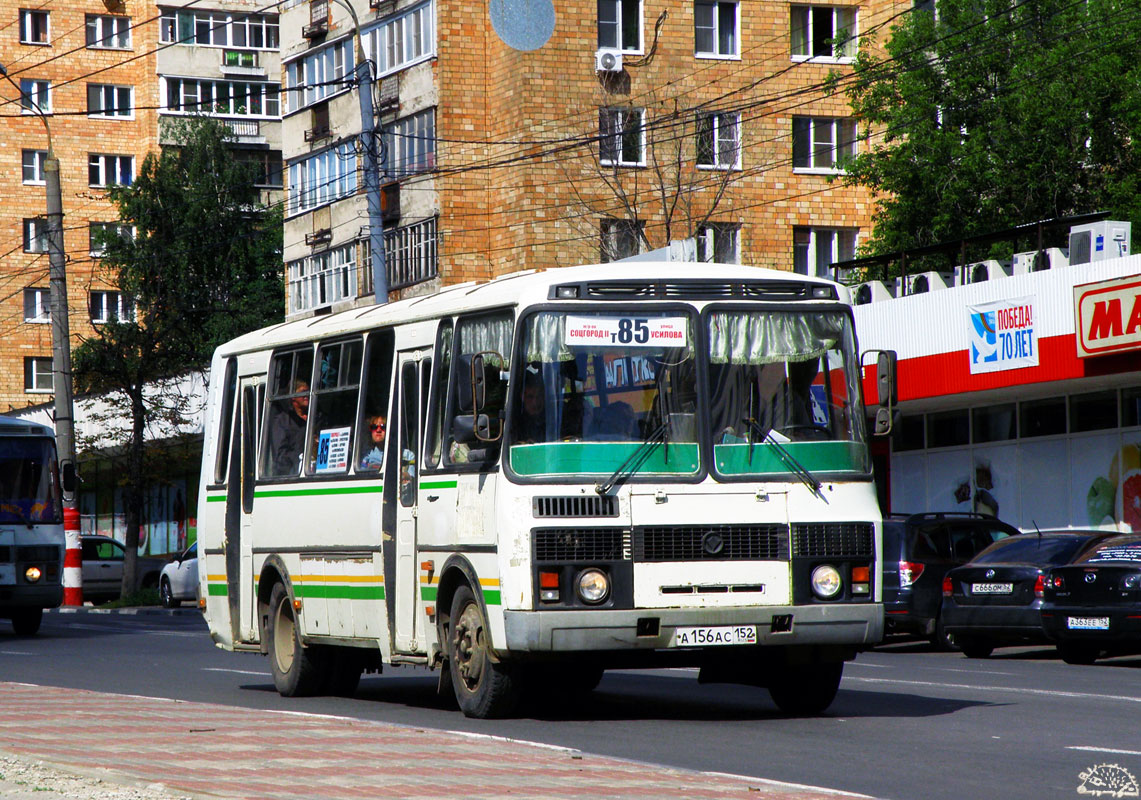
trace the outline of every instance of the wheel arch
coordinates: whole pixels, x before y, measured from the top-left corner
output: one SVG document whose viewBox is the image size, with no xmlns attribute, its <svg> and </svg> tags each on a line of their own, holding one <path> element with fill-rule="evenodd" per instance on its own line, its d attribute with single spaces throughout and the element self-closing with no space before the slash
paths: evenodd
<svg viewBox="0 0 1141 800">
<path fill-rule="evenodd" d="M 281 582 L 292 603 L 296 599 L 288 569 L 280 556 L 274 554 L 267 557 L 261 568 L 257 583 L 257 616 L 260 648 L 263 654 L 268 653 L 267 629 L 270 599 L 275 585 Z"/>
<path fill-rule="evenodd" d="M 489 615 L 475 568 L 463 554 L 453 554 L 445 562 L 440 572 L 436 601 L 437 617 L 441 622 L 450 620 L 451 605 L 456 592 L 461 585 L 467 585 L 471 590 L 479 606 L 485 620 L 489 620 Z M 437 642 L 437 646 L 441 654 L 445 651 L 444 642 Z M 493 638 L 490 649 L 494 658 L 496 644 Z M 488 635 L 491 636 L 491 629 L 488 625 Z"/>
</svg>

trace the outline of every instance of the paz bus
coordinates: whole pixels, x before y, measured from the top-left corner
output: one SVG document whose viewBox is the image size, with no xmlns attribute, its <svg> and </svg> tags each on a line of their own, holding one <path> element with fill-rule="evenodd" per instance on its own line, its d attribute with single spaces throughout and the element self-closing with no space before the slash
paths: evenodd
<svg viewBox="0 0 1141 800">
<path fill-rule="evenodd" d="M 265 653 L 281 694 L 353 693 L 362 673 L 392 664 L 437 667 L 440 690 L 471 717 L 509 714 L 523 691 L 590 691 L 608 668 L 697 667 L 700 681 L 764 686 L 781 710 L 816 714 L 833 702 L 845 662 L 883 637 L 880 579 L 881 526 L 867 441 L 858 352 L 847 288 L 828 281 L 744 266 L 663 263 L 596 265 L 511 274 L 486 283 L 449 286 L 433 295 L 278 324 L 219 346 L 212 360 L 199 510 L 200 587 L 211 636 L 221 648 Z"/>
<path fill-rule="evenodd" d="M 0 618 L 8 618 L 18 635 L 33 635 L 40 629 L 43 609 L 59 607 L 63 599 L 62 568 L 65 545 L 61 494 L 54 431 L 46 426 L 16 418 L 0 416 Z"/>
</svg>

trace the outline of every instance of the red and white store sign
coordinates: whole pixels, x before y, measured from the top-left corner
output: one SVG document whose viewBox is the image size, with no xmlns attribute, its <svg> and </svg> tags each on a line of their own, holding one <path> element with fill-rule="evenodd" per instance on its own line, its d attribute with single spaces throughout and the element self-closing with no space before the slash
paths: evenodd
<svg viewBox="0 0 1141 800">
<path fill-rule="evenodd" d="M 1077 356 L 1081 358 L 1141 349 L 1141 274 L 1122 278 L 1075 286 L 1074 297 Z"/>
</svg>

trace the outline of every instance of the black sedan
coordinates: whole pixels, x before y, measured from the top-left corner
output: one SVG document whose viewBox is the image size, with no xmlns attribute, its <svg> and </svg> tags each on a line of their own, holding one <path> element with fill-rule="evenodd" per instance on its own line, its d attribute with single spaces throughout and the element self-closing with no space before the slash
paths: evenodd
<svg viewBox="0 0 1141 800">
<path fill-rule="evenodd" d="M 948 572 L 943 582 L 942 618 L 946 630 L 967 657 L 984 659 L 998 646 L 1049 643 L 1049 638 L 1043 626 L 1040 611 L 1043 600 L 1046 573 L 1051 567 L 1067 564 L 1112 534 L 1089 530 L 1064 530 L 1021 534 L 998 541 L 984 549 L 968 563 Z"/>
<path fill-rule="evenodd" d="M 1046 574 L 1044 600 L 1041 613 L 1047 634 L 1054 640 L 1064 661 L 1073 664 L 1091 664 L 1104 654 L 1141 653 L 1141 534 L 1121 534 L 1103 540 L 1067 566 L 1052 569 Z"/>
</svg>

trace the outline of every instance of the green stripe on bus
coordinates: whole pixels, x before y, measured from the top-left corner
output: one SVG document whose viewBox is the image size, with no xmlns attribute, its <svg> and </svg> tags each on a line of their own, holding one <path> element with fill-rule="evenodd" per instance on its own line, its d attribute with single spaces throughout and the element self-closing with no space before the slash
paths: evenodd
<svg viewBox="0 0 1141 800">
<path fill-rule="evenodd" d="M 434 586 L 421 586 L 421 599 L 424 601 L 436 601 L 438 594 L 438 587 Z"/>
<path fill-rule="evenodd" d="M 784 448 L 803 468 L 813 472 L 864 472 L 868 450 L 864 444 L 852 442 L 782 442 Z M 791 472 L 790 466 L 785 462 L 779 449 L 765 442 L 750 444 L 744 443 L 714 445 L 714 455 L 718 470 L 724 474 L 742 475 L 749 474 L 779 474 Z"/>
<path fill-rule="evenodd" d="M 350 586 L 315 584 L 294 584 L 293 588 L 295 596 L 305 598 L 383 600 L 385 597 L 384 586 Z"/>
<path fill-rule="evenodd" d="M 458 481 L 453 479 L 454 480 L 423 481 L 419 484 L 420 490 L 435 489 L 458 488 Z"/>
<path fill-rule="evenodd" d="M 209 583 L 207 587 L 209 596 L 228 596 L 228 589 L 226 584 L 218 583 Z"/>
<path fill-rule="evenodd" d="M 214 495 L 207 495 L 207 503 L 216 502 L 224 502 L 227 496 L 224 494 L 218 494 Z"/>
<path fill-rule="evenodd" d="M 512 469 L 520 475 L 535 476 L 569 474 L 609 474 L 627 462 L 642 447 L 640 442 L 557 442 L 511 446 L 509 456 Z M 644 474 L 684 475 L 696 472 L 699 465 L 698 444 L 682 442 L 656 447 L 646 452 L 638 471 Z"/>
<path fill-rule="evenodd" d="M 322 487 L 315 488 L 268 490 L 255 490 L 254 498 L 285 497 L 326 496 L 335 495 L 381 493 L 384 487 L 380 484 L 371 484 L 364 486 L 355 486 L 326 488 Z"/>
<path fill-rule="evenodd" d="M 493 590 L 483 589 L 483 595 L 486 605 L 501 605 L 501 592 L 498 590 Z"/>
</svg>

